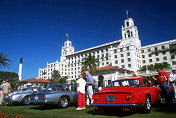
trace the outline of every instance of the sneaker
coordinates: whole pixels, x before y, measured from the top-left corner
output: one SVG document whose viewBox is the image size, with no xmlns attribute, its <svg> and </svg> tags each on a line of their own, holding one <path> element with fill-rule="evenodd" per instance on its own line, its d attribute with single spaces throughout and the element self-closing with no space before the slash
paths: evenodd
<svg viewBox="0 0 176 118">
<path fill-rule="evenodd" d="M 76 110 L 82 110 L 84 108 L 78 108 L 80 107 L 76 108 Z"/>
<path fill-rule="evenodd" d="M 85 109 L 85 107 L 82 107 L 82 109 Z"/>
</svg>

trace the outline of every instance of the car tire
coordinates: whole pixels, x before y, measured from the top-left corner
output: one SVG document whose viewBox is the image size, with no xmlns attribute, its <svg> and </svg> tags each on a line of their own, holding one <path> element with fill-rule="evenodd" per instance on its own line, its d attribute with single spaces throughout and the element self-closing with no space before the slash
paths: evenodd
<svg viewBox="0 0 176 118">
<path fill-rule="evenodd" d="M 58 107 L 64 109 L 62 108 L 67 108 L 69 105 L 69 98 L 67 96 L 63 96 L 59 99 L 58 103 Z"/>
<path fill-rule="evenodd" d="M 151 101 L 149 95 L 147 95 L 145 99 L 145 102 L 143 107 L 142 108 L 142 113 L 146 114 L 150 112 L 151 108 Z"/>
<path fill-rule="evenodd" d="M 28 97 L 24 97 L 21 101 L 21 103 L 19 104 L 24 105 L 28 105 L 29 104 L 28 99 Z"/>
</svg>

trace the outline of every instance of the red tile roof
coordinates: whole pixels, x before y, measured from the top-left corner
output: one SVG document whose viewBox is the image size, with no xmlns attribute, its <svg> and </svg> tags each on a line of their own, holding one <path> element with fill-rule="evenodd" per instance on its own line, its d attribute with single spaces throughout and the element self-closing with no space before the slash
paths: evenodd
<svg viewBox="0 0 176 118">
<path fill-rule="evenodd" d="M 97 71 L 104 70 L 112 69 L 119 68 L 115 66 L 103 66 L 105 67 L 101 67 L 96 69 Z"/>
<path fill-rule="evenodd" d="M 22 80 L 22 82 L 49 82 L 49 79 L 42 79 L 30 78 L 31 79 Z"/>
<path fill-rule="evenodd" d="M 122 68 L 115 66 L 105 66 L 103 67 L 98 68 L 95 70 L 99 71 L 103 71 L 112 69 L 116 69 L 121 72 L 126 72 L 124 71 L 129 72 L 133 72 L 133 71 Z"/>
</svg>

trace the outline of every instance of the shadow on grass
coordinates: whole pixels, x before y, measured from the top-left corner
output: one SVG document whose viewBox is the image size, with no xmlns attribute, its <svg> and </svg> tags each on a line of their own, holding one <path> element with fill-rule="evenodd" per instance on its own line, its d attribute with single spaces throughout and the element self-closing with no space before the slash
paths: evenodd
<svg viewBox="0 0 176 118">
<path fill-rule="evenodd" d="M 133 109 L 125 111 L 124 111 L 120 109 L 103 109 L 105 110 L 100 109 L 96 110 L 97 109 L 91 109 L 93 110 L 90 110 L 86 113 L 90 114 L 95 115 L 101 115 L 112 116 L 116 116 L 121 117 L 130 116 L 140 112 L 138 109 Z"/>
<path fill-rule="evenodd" d="M 159 105 L 155 105 L 152 107 L 152 111 L 159 112 L 172 113 L 176 113 L 176 104 L 172 105 L 174 106 L 169 106 L 166 104 L 157 104 Z"/>
<path fill-rule="evenodd" d="M 121 109 L 103 109 L 105 110 L 99 109 L 97 110 L 92 108 L 92 109 L 87 112 L 88 114 L 97 115 L 101 115 L 112 116 L 116 116 L 121 117 L 130 116 L 138 113 L 141 114 L 142 114 L 142 111 L 141 113 L 140 108 L 136 109 L 132 109 L 125 111 L 124 111 Z M 165 104 L 156 104 L 158 105 L 153 105 L 151 111 L 152 112 L 157 112 L 172 113 L 176 113 L 176 104 L 172 105 L 174 106 L 169 106 Z"/>
<path fill-rule="evenodd" d="M 42 110 L 46 110 L 59 109 L 55 106 L 41 106 L 37 105 L 32 107 L 29 109 Z"/>
<path fill-rule="evenodd" d="M 58 109 L 62 109 L 60 108 L 56 105 L 40 105 L 42 106 L 38 105 L 36 105 L 32 107 L 29 109 L 42 110 L 47 110 Z M 68 106 L 71 107 L 75 107 L 76 110 L 76 106 L 72 104 Z"/>
</svg>

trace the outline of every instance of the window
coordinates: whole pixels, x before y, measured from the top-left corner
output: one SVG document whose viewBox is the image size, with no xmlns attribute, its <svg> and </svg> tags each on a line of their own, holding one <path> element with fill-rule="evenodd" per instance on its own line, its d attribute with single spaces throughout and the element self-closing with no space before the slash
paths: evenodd
<svg viewBox="0 0 176 118">
<path fill-rule="evenodd" d="M 129 47 L 126 47 L 126 50 L 129 50 Z"/>
<path fill-rule="evenodd" d="M 128 62 L 132 61 L 130 60 L 132 59 L 128 58 Z"/>
<path fill-rule="evenodd" d="M 172 65 L 176 65 L 176 61 L 172 61 Z"/>
<path fill-rule="evenodd" d="M 149 57 L 151 57 L 151 54 L 148 54 Z"/>
<path fill-rule="evenodd" d="M 155 56 L 158 56 L 158 53 L 155 53 Z"/>
<path fill-rule="evenodd" d="M 115 64 L 118 64 L 118 60 L 115 60 Z"/>
<path fill-rule="evenodd" d="M 144 61 L 143 59 L 143 63 L 146 63 L 145 59 Z"/>
<path fill-rule="evenodd" d="M 161 46 L 161 49 L 165 49 L 165 46 Z"/>
<path fill-rule="evenodd" d="M 125 65 L 122 65 L 122 68 L 125 68 Z"/>
<path fill-rule="evenodd" d="M 106 60 L 108 60 L 108 57 L 106 57 Z"/>
<path fill-rule="evenodd" d="M 121 53 L 121 57 L 124 57 L 123 53 L 122 55 Z"/>
<path fill-rule="evenodd" d="M 171 55 L 171 59 L 175 59 L 175 55 Z"/>
<path fill-rule="evenodd" d="M 107 66 L 109 63 L 110 62 L 106 62 Z"/>
<path fill-rule="evenodd" d="M 108 53 L 106 53 L 106 57 L 108 57 Z"/>
<path fill-rule="evenodd" d="M 154 48 L 156 52 L 158 49 L 157 47 Z"/>
<path fill-rule="evenodd" d="M 104 62 L 102 62 L 102 65 L 104 65 Z"/>
<path fill-rule="evenodd" d="M 129 26 L 129 22 L 127 20 L 126 24 L 127 28 Z"/>
<path fill-rule="evenodd" d="M 124 63 L 124 59 L 121 59 L 121 63 Z"/>
<path fill-rule="evenodd" d="M 151 49 L 149 47 L 148 52 L 151 52 Z"/>
<path fill-rule="evenodd" d="M 130 52 L 129 53 L 128 51 L 127 56 L 130 56 Z"/>
<path fill-rule="evenodd" d="M 156 58 L 156 61 L 159 61 L 159 58 Z"/>
<path fill-rule="evenodd" d="M 117 58 L 117 55 L 116 55 L 113 57 Z"/>
<path fill-rule="evenodd" d="M 142 55 L 142 58 L 145 58 L 145 55 Z"/>
<path fill-rule="evenodd" d="M 152 62 L 152 59 L 149 59 L 149 62 Z"/>
<path fill-rule="evenodd" d="M 164 55 L 167 53 L 164 51 L 161 53 Z"/>
<path fill-rule="evenodd" d="M 141 53 L 144 53 L 144 50 L 141 50 Z"/>
<path fill-rule="evenodd" d="M 128 67 L 131 67 L 131 64 L 128 64 Z"/>
<path fill-rule="evenodd" d="M 130 32 L 131 31 L 127 30 L 127 36 L 130 37 Z"/>
<path fill-rule="evenodd" d="M 124 51 L 123 50 L 123 48 L 120 48 L 120 52 Z"/>
<path fill-rule="evenodd" d="M 114 53 L 117 53 L 117 49 L 116 50 L 115 48 Z"/>
<path fill-rule="evenodd" d="M 167 60 L 167 59 L 166 55 L 164 58 L 163 56 L 163 60 Z"/>
</svg>

